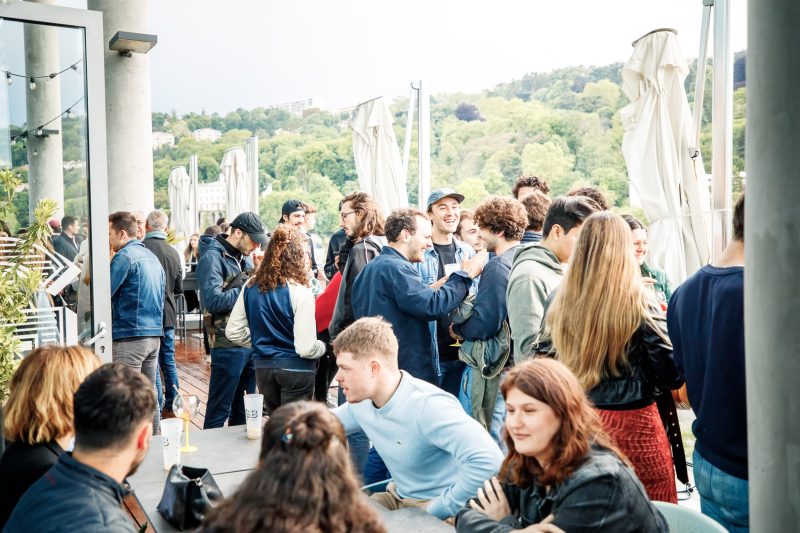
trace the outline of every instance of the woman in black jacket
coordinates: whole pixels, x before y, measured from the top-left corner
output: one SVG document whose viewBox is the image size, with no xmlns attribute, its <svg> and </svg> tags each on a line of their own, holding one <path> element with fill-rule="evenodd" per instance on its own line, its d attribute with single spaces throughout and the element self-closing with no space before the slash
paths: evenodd
<svg viewBox="0 0 800 533">
<path fill-rule="evenodd" d="M 610 212 L 599 212 L 587 218 L 583 226 L 567 273 L 546 312 L 543 337 L 537 350 L 554 356 L 572 370 L 594 404 L 606 431 L 616 442 L 631 462 L 651 499 L 677 503 L 675 479 L 668 439 L 655 402 L 655 395 L 680 387 L 683 382 L 675 369 L 664 317 L 652 293 L 644 285 L 633 252 L 631 232 L 622 218 Z"/>
<path fill-rule="evenodd" d="M 486 482 L 483 489 L 457 515 L 456 526 L 458 532 L 496 533 L 531 527 L 525 531 L 626 533 L 631 532 L 655 533 L 669 531 L 665 520 L 648 499 L 644 489 L 613 442 L 604 431 L 575 376 L 562 363 L 546 358 L 534 358 L 512 369 L 502 386 L 507 410 L 504 436 L 509 452 L 501 468 L 499 477 Z"/>
<path fill-rule="evenodd" d="M 77 346 L 48 345 L 33 350 L 23 359 L 11 380 L 9 398 L 5 405 L 4 432 L 6 438 L 10 443 L 0 459 L 0 531 L 4 527 L 19 500 L 29 487 L 57 462 L 59 456 L 68 449 L 73 438 L 73 396 L 79 386 L 90 373 L 100 366 L 99 358 L 90 350 Z"/>
</svg>

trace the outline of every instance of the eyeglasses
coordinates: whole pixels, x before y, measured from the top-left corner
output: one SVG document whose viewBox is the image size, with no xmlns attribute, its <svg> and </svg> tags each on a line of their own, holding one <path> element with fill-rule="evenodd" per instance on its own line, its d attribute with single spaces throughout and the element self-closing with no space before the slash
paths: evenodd
<svg viewBox="0 0 800 533">
<path fill-rule="evenodd" d="M 348 212 L 342 212 L 340 215 L 341 219 L 344 220 L 351 214 L 358 212 L 355 210 Z"/>
</svg>

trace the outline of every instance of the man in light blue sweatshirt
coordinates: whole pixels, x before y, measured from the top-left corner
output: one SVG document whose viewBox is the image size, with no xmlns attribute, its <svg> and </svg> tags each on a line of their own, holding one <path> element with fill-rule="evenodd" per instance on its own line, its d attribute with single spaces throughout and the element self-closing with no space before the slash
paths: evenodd
<svg viewBox="0 0 800 533">
<path fill-rule="evenodd" d="M 501 466 L 503 456 L 497 445 L 480 424 L 468 416 L 454 396 L 397 368 L 398 343 L 390 324 L 379 317 L 365 317 L 355 322 L 336 337 L 334 348 L 339 368 L 336 378 L 348 401 L 333 411 L 342 423 L 347 434 L 361 430 L 365 432 L 391 472 L 393 481 L 387 486 L 387 492 L 374 494 L 372 498 L 385 507 L 394 510 L 405 507 L 419 507 L 442 520 L 453 516 Z"/>
</svg>

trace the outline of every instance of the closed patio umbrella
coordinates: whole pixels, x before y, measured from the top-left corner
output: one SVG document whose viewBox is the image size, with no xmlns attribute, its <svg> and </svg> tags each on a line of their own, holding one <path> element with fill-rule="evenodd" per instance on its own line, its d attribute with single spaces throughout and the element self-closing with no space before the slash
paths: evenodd
<svg viewBox="0 0 800 533">
<path fill-rule="evenodd" d="M 353 147 L 355 163 L 361 190 L 370 194 L 386 214 L 393 209 L 408 206 L 408 199 L 405 175 L 398 146 L 392 125 L 393 119 L 390 111 L 383 98 L 378 98 L 361 104 L 357 107 L 351 126 L 353 130 Z"/>
<path fill-rule="evenodd" d="M 663 268 L 675 285 L 679 283 L 709 261 L 709 238 L 704 217 L 710 210 L 701 157 L 692 158 L 689 151 L 692 144 L 692 125 L 691 114 L 684 87 L 688 67 L 681 53 L 675 33 L 671 30 L 656 30 L 634 42 L 634 52 L 622 70 L 623 92 L 632 102 L 620 111 L 624 130 L 622 149 L 631 182 L 651 223 L 648 237 L 649 245 L 648 259 L 652 264 Z"/>
<path fill-rule="evenodd" d="M 192 232 L 190 210 L 193 204 L 191 181 L 186 169 L 184 166 L 178 166 L 171 170 L 168 181 L 168 192 L 172 226 L 174 227 L 176 237 L 178 241 L 186 240 Z"/>
<path fill-rule="evenodd" d="M 226 150 L 223 155 L 221 166 L 221 180 L 225 184 L 227 196 L 226 207 L 226 219 L 232 220 L 241 213 L 250 210 L 250 198 L 252 193 L 246 153 L 243 148 L 238 147 Z"/>
</svg>

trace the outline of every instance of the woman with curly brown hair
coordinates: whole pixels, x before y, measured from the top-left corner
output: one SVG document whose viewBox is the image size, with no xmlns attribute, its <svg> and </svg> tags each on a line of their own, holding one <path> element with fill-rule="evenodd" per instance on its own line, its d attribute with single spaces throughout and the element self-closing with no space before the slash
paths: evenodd
<svg viewBox="0 0 800 533">
<path fill-rule="evenodd" d="M 265 425 L 258 466 L 245 480 L 233 495 L 210 511 L 200 529 L 204 533 L 230 532 L 235 533 L 267 532 L 276 533 L 386 533 L 377 515 L 360 490 L 350 462 L 343 429 L 336 417 L 322 403 L 296 402 L 278 408 Z"/>
<path fill-rule="evenodd" d="M 253 347 L 253 357 L 258 389 L 264 395 L 267 415 L 282 405 L 294 401 L 312 399 L 315 380 L 316 360 L 325 353 L 325 345 L 316 337 L 315 302 L 309 284 L 310 263 L 307 236 L 295 227 L 283 224 L 277 227 L 273 233 L 262 261 L 256 273 L 241 292 L 226 326 L 226 335 L 229 340 L 242 346 Z"/>
<path fill-rule="evenodd" d="M 650 532 L 667 532 L 668 528 L 665 520 L 649 500 L 643 487 L 612 440 L 604 431 L 578 380 L 563 364 L 549 358 L 535 358 L 512 368 L 502 387 L 507 409 L 504 438 L 509 451 L 497 478 L 486 481 L 479 493 L 457 516 L 457 532 L 503 532 L 523 528 L 527 531 L 572 532 L 601 531 L 605 533 Z"/>
</svg>

